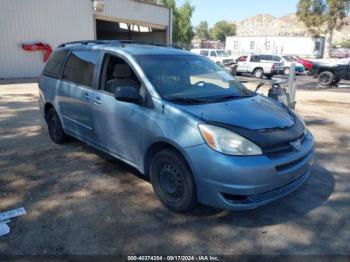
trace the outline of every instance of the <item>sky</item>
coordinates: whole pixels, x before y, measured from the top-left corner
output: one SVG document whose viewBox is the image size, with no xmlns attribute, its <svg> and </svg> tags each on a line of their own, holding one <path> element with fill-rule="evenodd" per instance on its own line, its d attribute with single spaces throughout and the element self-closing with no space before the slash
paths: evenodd
<svg viewBox="0 0 350 262">
<path fill-rule="evenodd" d="M 213 26 L 218 20 L 238 21 L 261 13 L 268 14 L 276 17 L 280 17 L 290 13 L 295 13 L 298 0 L 191 0 L 191 4 L 195 6 L 195 11 L 192 18 L 192 23 L 195 27 L 201 21 L 206 20 L 209 24 L 209 26 Z M 185 0 L 176 0 L 178 6 L 182 5 Z"/>
</svg>

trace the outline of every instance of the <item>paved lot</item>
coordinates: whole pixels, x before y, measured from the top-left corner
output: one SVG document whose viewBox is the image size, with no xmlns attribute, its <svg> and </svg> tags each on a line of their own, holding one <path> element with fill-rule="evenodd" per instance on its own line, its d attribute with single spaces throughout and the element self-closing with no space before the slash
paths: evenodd
<svg viewBox="0 0 350 262">
<path fill-rule="evenodd" d="M 228 212 L 201 206 L 191 213 L 183 215 L 171 212 L 161 205 L 147 182 L 139 178 L 137 172 L 125 165 L 109 158 L 77 141 L 72 141 L 62 146 L 51 143 L 38 111 L 36 84 L 2 83 L 0 89 L 0 210 L 24 206 L 29 214 L 11 222 L 11 234 L 0 239 L 0 254 L 209 254 L 350 254 L 350 248 L 350 114 L 350 93 L 346 82 L 336 89 L 320 89 L 310 78 L 302 76 L 298 81 L 299 85 L 297 111 L 304 116 L 317 141 L 316 150 L 317 154 L 311 177 L 304 186 L 284 199 L 252 211 Z"/>
</svg>

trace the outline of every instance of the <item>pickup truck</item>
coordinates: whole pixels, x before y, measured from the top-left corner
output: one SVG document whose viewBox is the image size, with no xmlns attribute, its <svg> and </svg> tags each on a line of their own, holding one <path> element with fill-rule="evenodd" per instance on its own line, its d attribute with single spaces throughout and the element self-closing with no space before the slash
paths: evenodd
<svg viewBox="0 0 350 262">
<path fill-rule="evenodd" d="M 320 62 L 318 63 L 314 63 L 311 72 L 309 74 L 315 78 L 318 78 L 320 85 L 325 86 L 330 86 L 335 85 L 341 81 L 342 80 L 350 80 L 350 67 L 349 69 L 350 63 L 350 59 L 346 58 L 348 59 L 342 59 L 336 62 L 330 63 L 324 63 Z"/>
<path fill-rule="evenodd" d="M 237 59 L 237 62 L 238 66 L 236 70 L 236 74 L 238 75 L 242 73 L 248 73 L 253 74 L 253 76 L 257 78 L 261 78 L 265 75 L 268 79 L 269 78 L 273 77 L 274 75 L 281 74 L 283 73 L 284 67 L 283 63 L 266 61 L 260 61 L 262 60 L 260 56 L 261 55 L 250 55 L 246 56 L 242 56 Z"/>
</svg>

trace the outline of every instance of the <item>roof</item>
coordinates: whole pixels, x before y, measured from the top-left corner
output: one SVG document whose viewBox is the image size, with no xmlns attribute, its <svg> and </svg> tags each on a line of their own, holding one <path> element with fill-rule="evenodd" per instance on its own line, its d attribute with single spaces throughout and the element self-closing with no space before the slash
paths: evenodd
<svg viewBox="0 0 350 262">
<path fill-rule="evenodd" d="M 190 53 L 190 52 L 175 48 L 169 47 L 163 47 L 151 45 L 150 45 L 129 44 L 128 44 L 123 47 L 122 48 L 127 52 L 132 55 L 139 55 L 144 54 L 148 55 L 157 54 L 169 54 L 184 55 L 188 55 L 193 53 Z M 111 50 L 116 47 L 111 46 L 107 49 Z M 122 47 L 117 47 L 120 48 Z"/>
</svg>

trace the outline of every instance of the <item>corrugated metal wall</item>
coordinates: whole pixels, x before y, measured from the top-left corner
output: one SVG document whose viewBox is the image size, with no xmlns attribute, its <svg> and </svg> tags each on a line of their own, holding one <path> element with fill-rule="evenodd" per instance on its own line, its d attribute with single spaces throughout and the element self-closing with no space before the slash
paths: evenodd
<svg viewBox="0 0 350 262">
<path fill-rule="evenodd" d="M 78 40 L 95 39 L 95 28 L 92 4 L 92 0 L 0 0 L 2 4 L 0 10 L 0 78 L 23 77 L 37 77 L 40 73 L 44 65 L 42 52 L 30 52 L 22 50 L 20 43 L 30 43 L 39 41 L 50 44 L 53 49 L 63 42 Z M 97 17 L 101 16 L 105 19 L 113 21 L 125 21 L 123 20 L 138 22 L 138 24 L 153 25 L 157 28 L 167 30 L 167 40 L 171 42 L 171 13 L 167 8 L 150 4 L 146 4 L 135 0 L 105 0 L 105 7 L 102 13 L 97 14 Z"/>
<path fill-rule="evenodd" d="M 50 44 L 54 49 L 59 43 L 81 39 L 94 39 L 94 27 L 92 5 L 90 0 L 8 0 L 6 1 L 1 1 L 0 16 L 0 78 L 19 77 L 35 77 L 39 75 L 44 65 L 42 52 L 30 52 L 22 50 L 20 46 L 21 43 L 29 43 L 35 41 L 41 41 Z"/>
</svg>

